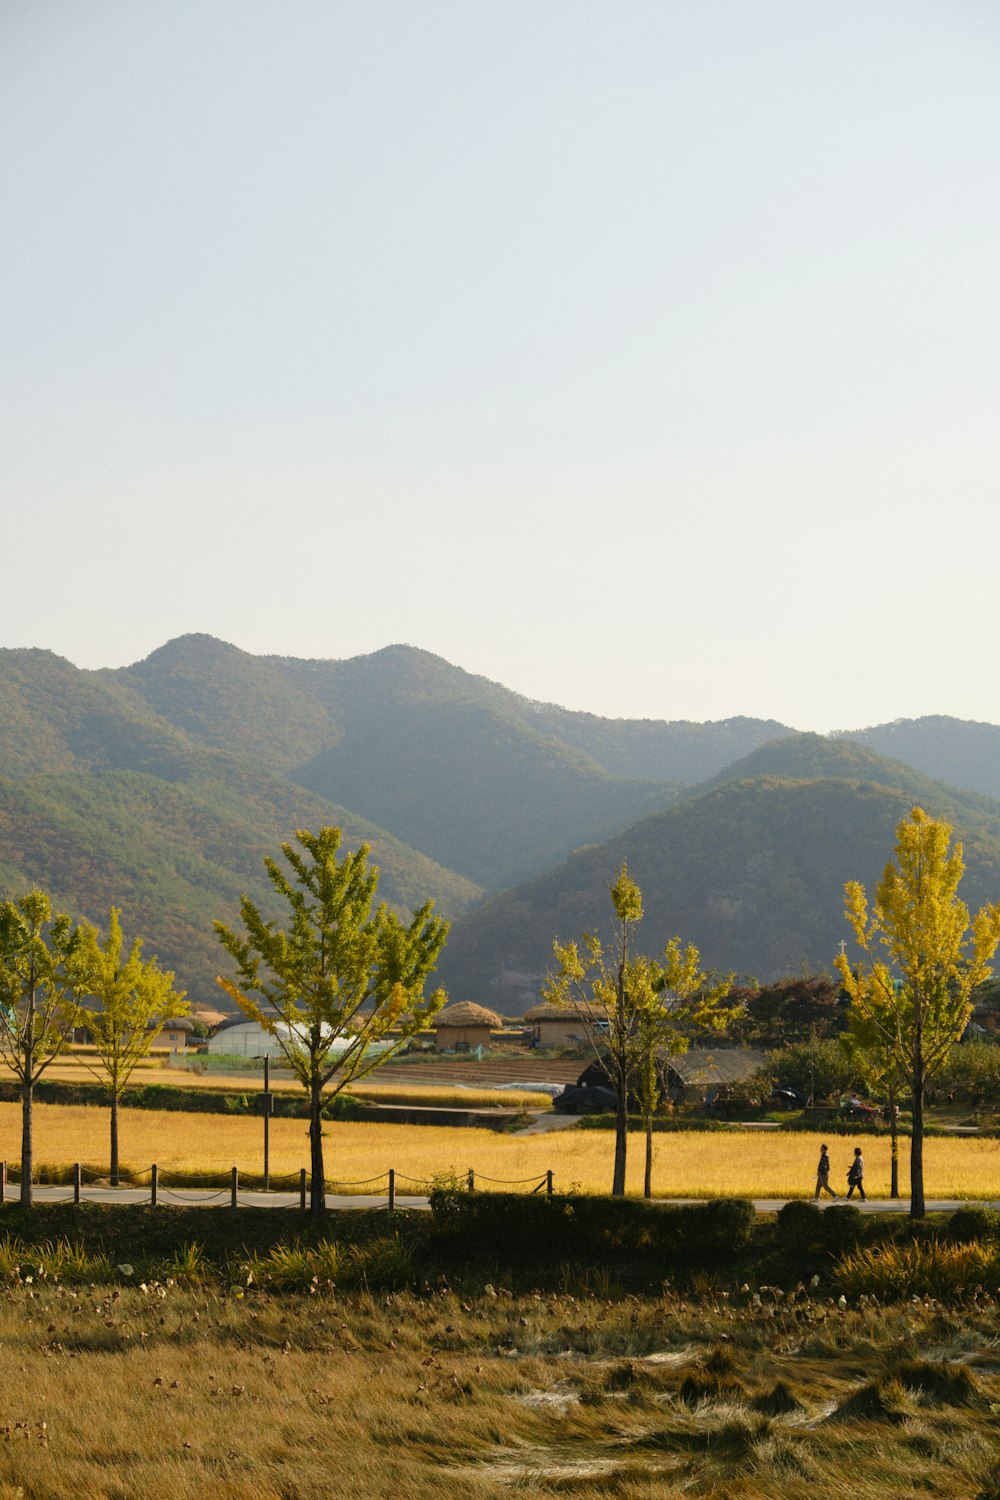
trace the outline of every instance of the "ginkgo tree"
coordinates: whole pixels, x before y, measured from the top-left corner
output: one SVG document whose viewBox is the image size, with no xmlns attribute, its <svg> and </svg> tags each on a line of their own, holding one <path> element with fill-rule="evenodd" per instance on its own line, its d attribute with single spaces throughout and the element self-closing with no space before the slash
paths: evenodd
<svg viewBox="0 0 1000 1500">
<path fill-rule="evenodd" d="M 863 1009 L 856 1004 L 850 1006 L 847 1029 L 837 1040 L 867 1089 L 877 1098 L 884 1100 L 888 1109 L 890 1136 L 890 1199 L 899 1198 L 899 1104 L 908 1094 L 910 1074 L 909 1061 L 906 1049 L 900 1045 L 900 1038 L 908 1029 L 907 1002 L 897 983 L 893 993 L 884 997 L 876 987 L 870 990 Z"/>
<path fill-rule="evenodd" d="M 35 1085 L 54 1058 L 67 1049 L 79 1011 L 73 962 L 79 943 L 79 932 L 67 915 L 53 912 L 49 897 L 37 887 L 19 899 L 0 903 L 0 1053 L 19 1082 L 22 1106 L 20 1203 L 29 1208 L 33 1200 L 33 1106 Z"/>
<path fill-rule="evenodd" d="M 166 1021 L 188 1013 L 184 991 L 174 990 L 174 973 L 160 969 L 157 959 L 142 959 L 142 938 L 135 938 L 126 954 L 119 909 L 111 908 L 107 937 L 103 943 L 95 926 L 82 922 L 72 965 L 75 983 L 85 1007 L 80 1019 L 89 1032 L 95 1050 L 92 1064 L 83 1053 L 83 1061 L 107 1083 L 111 1098 L 110 1137 L 110 1185 L 119 1186 L 119 1105 L 126 1086 L 139 1061 L 148 1056 Z"/>
<path fill-rule="evenodd" d="M 660 960 L 635 952 L 635 931 L 643 916 L 642 893 L 624 863 L 609 888 L 614 914 L 613 937 L 606 951 L 597 935 L 585 933 L 581 943 L 553 944 L 557 967 L 544 986 L 545 997 L 553 1003 L 574 1008 L 608 1076 L 616 1097 L 615 1148 L 612 1195 L 624 1196 L 626 1179 L 629 1094 L 636 1087 L 642 1099 L 646 1133 L 645 1193 L 651 1196 L 652 1124 L 658 1056 L 663 1052 L 681 1053 L 688 1048 L 690 1031 L 721 1028 L 729 1014 L 723 1005 L 732 979 L 711 982 L 701 971 L 698 949 L 672 938 Z"/>
<path fill-rule="evenodd" d="M 337 827 L 324 827 L 316 834 L 301 830 L 281 849 L 287 869 L 270 857 L 263 862 L 274 893 L 286 909 L 283 921 L 269 920 L 246 895 L 240 905 L 243 935 L 216 921 L 216 935 L 236 965 L 236 979 L 218 976 L 218 983 L 243 1012 L 270 1034 L 310 1097 L 311 1211 L 321 1214 L 326 1208 L 322 1115 L 326 1102 L 354 1081 L 366 1076 L 428 1025 L 447 998 L 442 989 L 425 997 L 423 991 L 447 937 L 448 924 L 433 915 L 431 900 L 413 912 L 410 922 L 402 921 L 382 903 L 373 910 L 379 870 L 368 867 L 369 845 L 339 856 L 342 834 Z"/>
<path fill-rule="evenodd" d="M 925 1095 L 928 1080 L 941 1068 L 967 1024 L 972 1010 L 971 992 L 991 973 L 990 962 L 1000 943 L 1000 902 L 985 906 L 972 917 L 957 892 L 965 868 L 961 844 L 951 847 L 952 826 L 917 807 L 896 828 L 895 862 L 888 862 L 870 908 L 863 886 L 854 880 L 845 886 L 845 914 L 860 952 L 855 962 L 842 952 L 835 961 L 850 1002 L 865 1026 L 871 1028 L 881 1050 L 905 1067 L 912 1110 L 910 1167 L 911 1217 L 922 1218 L 925 1212 L 923 1157 Z"/>
</svg>

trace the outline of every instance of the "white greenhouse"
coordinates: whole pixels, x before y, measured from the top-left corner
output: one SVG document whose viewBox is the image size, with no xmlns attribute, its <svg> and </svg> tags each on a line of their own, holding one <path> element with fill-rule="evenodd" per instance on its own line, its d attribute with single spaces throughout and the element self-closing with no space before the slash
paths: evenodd
<svg viewBox="0 0 1000 1500">
<path fill-rule="evenodd" d="M 258 1022 L 239 1017 L 234 1017 L 222 1024 L 207 1042 L 208 1055 L 247 1058 L 262 1058 L 283 1059 L 286 1055 L 278 1037 L 267 1030 Z M 330 1051 L 332 1056 L 345 1051 L 350 1044 L 351 1039 L 346 1038 L 333 1041 Z M 370 1056 L 389 1050 L 391 1042 L 372 1043 L 367 1051 Z M 283 1023 L 276 1023 L 283 1039 L 291 1039 L 292 1029 Z"/>
</svg>

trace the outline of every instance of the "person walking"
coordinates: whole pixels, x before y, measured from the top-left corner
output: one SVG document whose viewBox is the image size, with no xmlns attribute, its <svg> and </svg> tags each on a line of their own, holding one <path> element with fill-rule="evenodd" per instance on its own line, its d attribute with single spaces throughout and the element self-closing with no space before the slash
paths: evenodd
<svg viewBox="0 0 1000 1500">
<path fill-rule="evenodd" d="M 813 1199 L 818 1200 L 822 1191 L 826 1191 L 834 1200 L 838 1196 L 829 1185 L 830 1163 L 827 1144 L 823 1143 L 821 1148 L 817 1171 L 816 1189 Z"/>
<path fill-rule="evenodd" d="M 848 1172 L 848 1185 L 847 1199 L 850 1200 L 856 1187 L 858 1189 L 861 1201 L 865 1203 L 866 1197 L 863 1184 L 864 1168 L 862 1149 L 858 1146 L 854 1151 L 854 1159 Z"/>
</svg>

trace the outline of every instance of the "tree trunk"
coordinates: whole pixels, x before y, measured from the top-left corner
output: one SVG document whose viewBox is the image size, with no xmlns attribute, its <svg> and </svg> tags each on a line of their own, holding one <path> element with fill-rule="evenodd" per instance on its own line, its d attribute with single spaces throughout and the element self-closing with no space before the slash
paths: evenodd
<svg viewBox="0 0 1000 1500">
<path fill-rule="evenodd" d="M 922 1062 L 918 1062 L 914 1069 L 912 1107 L 912 1128 L 910 1166 L 911 1196 L 910 1216 L 914 1219 L 923 1219 L 925 1212 L 924 1181 L 923 1177 L 924 1103 L 924 1080 Z"/>
<path fill-rule="evenodd" d="M 652 1169 L 653 1155 L 652 1124 L 656 1083 L 655 1064 L 651 1056 L 646 1061 L 644 1085 L 643 1113 L 644 1117 L 645 1139 L 644 1199 L 651 1200 Z"/>
<path fill-rule="evenodd" d="M 896 1200 L 899 1196 L 899 1151 L 896 1091 L 894 1086 L 890 1086 L 889 1093 L 890 1128 L 891 1142 L 891 1172 L 890 1195 L 891 1199 Z"/>
<path fill-rule="evenodd" d="M 326 1209 L 325 1175 L 322 1130 L 322 1085 L 319 1076 L 313 1076 L 310 1086 L 310 1155 L 311 1169 L 310 1192 L 310 1213 L 317 1215 L 325 1214 Z"/>
<path fill-rule="evenodd" d="M 27 1079 L 22 1084 L 22 1132 L 20 1178 L 20 1206 L 30 1208 L 33 1203 L 33 1083 Z"/>
<path fill-rule="evenodd" d="M 616 1115 L 616 1127 L 614 1173 L 612 1195 L 620 1197 L 625 1196 L 626 1165 L 628 1128 L 627 1107 L 627 1084 L 623 1083 L 618 1091 Z"/>
<path fill-rule="evenodd" d="M 111 1100 L 110 1133 L 110 1185 L 117 1188 L 120 1184 L 119 1159 L 119 1096 L 113 1089 Z"/>
<path fill-rule="evenodd" d="M 653 1146 L 652 1133 L 652 1110 L 647 1106 L 645 1125 L 646 1134 L 645 1149 L 644 1197 L 648 1200 L 653 1196 L 651 1188 L 652 1180 Z"/>
</svg>

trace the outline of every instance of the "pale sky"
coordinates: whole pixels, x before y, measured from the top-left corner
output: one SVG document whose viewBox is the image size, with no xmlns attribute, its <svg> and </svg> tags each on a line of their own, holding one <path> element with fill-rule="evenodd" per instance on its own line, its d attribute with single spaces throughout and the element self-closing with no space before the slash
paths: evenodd
<svg viewBox="0 0 1000 1500">
<path fill-rule="evenodd" d="M 254 652 L 341 658 L 405 640 L 534 697 L 614 716 L 705 719 L 747 714 L 827 730 L 934 712 L 1000 722 L 998 535 L 1000 456 L 1000 5 L 984 0 L 218 0 L 0 0 L 0 491 L 3 505 L 0 646 L 45 645 L 84 667 L 131 663 L 176 634 L 204 630 Z"/>
</svg>

